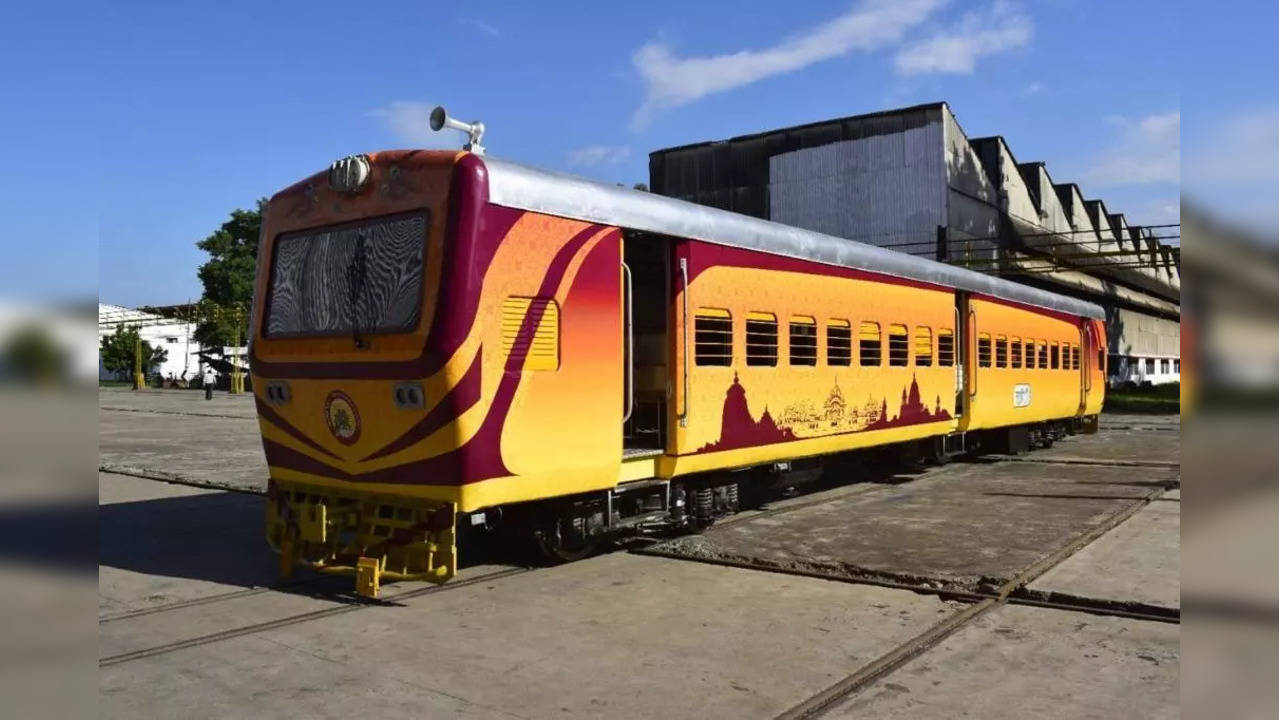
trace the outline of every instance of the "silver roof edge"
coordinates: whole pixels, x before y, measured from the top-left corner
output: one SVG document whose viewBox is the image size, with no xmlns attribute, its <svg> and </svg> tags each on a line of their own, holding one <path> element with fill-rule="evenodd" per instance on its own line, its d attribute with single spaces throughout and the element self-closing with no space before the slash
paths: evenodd
<svg viewBox="0 0 1279 720">
<path fill-rule="evenodd" d="M 497 205 L 712 243 L 873 272 L 973 292 L 1070 314 L 1103 319 L 1105 314 L 1099 305 L 958 267 L 854 241 L 650 193 L 531 167 L 487 155 L 483 160 L 489 171 L 489 201 Z"/>
</svg>

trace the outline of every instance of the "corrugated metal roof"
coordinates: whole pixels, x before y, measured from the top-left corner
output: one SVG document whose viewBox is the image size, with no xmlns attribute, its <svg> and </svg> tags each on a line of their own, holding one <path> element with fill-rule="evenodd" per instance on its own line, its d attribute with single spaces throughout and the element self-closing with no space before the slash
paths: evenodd
<svg viewBox="0 0 1279 720">
<path fill-rule="evenodd" d="M 869 245 L 655 194 L 535 168 L 485 155 L 484 162 L 489 172 L 489 202 L 509 207 L 762 252 L 867 271 L 964 290 L 1075 315 L 1104 319 L 1103 309 L 1096 304 L 1042 290 L 973 271 Z"/>
</svg>

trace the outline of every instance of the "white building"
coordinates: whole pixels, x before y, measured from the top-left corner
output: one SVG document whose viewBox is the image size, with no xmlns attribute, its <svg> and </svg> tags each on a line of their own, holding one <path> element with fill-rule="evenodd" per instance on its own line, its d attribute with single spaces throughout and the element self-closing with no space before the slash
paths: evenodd
<svg viewBox="0 0 1279 720">
<path fill-rule="evenodd" d="M 121 306 L 99 303 L 98 307 L 99 319 L 98 329 L 99 347 L 102 337 L 113 334 L 120 325 L 138 326 L 141 339 L 154 347 L 163 348 L 168 352 L 166 360 L 153 370 L 165 378 L 194 379 L 203 369 L 196 353 L 200 348 L 194 337 L 196 325 Z M 99 379 L 122 379 L 117 375 L 107 370 L 98 355 Z"/>
</svg>

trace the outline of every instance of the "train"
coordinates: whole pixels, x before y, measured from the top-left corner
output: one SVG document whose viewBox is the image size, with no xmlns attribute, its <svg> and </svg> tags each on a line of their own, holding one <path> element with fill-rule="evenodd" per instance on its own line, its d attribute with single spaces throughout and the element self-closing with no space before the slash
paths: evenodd
<svg viewBox="0 0 1279 720">
<path fill-rule="evenodd" d="M 374 597 L 388 580 L 446 581 L 457 574 L 459 532 L 506 528 L 555 562 L 573 561 L 624 535 L 698 530 L 735 511 L 759 488 L 809 476 L 829 461 L 885 449 L 940 463 L 963 452 L 1020 452 L 1076 432 L 1095 432 L 1107 380 L 1104 313 L 1095 304 L 945 264 L 747 216 L 495 158 L 470 145 L 468 150 L 397 150 L 349 156 L 273 195 L 265 208 L 250 329 L 252 386 L 269 474 L 265 533 L 285 575 L 298 566 L 353 576 L 357 593 Z"/>
</svg>

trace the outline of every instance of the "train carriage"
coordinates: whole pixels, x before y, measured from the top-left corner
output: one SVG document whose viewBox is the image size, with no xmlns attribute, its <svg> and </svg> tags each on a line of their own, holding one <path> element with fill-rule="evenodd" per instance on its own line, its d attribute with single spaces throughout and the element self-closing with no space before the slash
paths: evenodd
<svg viewBox="0 0 1279 720">
<path fill-rule="evenodd" d="M 272 197 L 267 209 L 259 255 L 251 349 L 253 384 L 270 481 L 266 532 L 286 571 L 298 563 L 326 572 L 355 573 L 359 591 L 373 595 L 383 579 L 448 580 L 456 571 L 456 526 L 504 524 L 526 532 L 549 556 L 566 560 L 588 553 L 596 541 L 623 533 L 703 525 L 739 506 L 739 492 L 838 453 L 881 445 L 911 448 L 940 459 L 974 445 L 1011 451 L 1095 424 L 1104 391 L 1104 327 L 1099 306 L 935 262 L 664 197 L 543 171 L 470 152 L 396 151 L 350 157 Z"/>
</svg>

